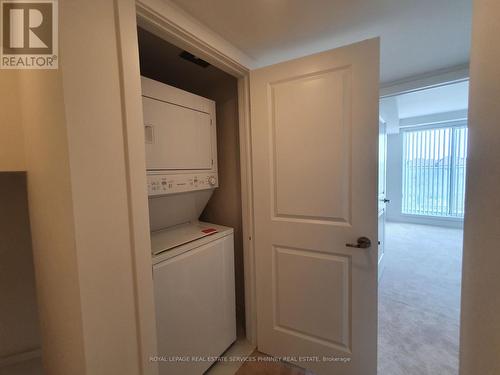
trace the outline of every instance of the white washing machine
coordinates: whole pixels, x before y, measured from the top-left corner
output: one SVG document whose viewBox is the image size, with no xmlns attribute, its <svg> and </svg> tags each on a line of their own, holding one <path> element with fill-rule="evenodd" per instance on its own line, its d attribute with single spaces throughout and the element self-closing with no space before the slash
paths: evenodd
<svg viewBox="0 0 500 375">
<path fill-rule="evenodd" d="M 234 278 L 234 245 L 233 228 L 197 221 L 218 183 L 215 108 L 215 102 L 143 77 L 142 87 L 146 150 L 146 159 L 152 250 L 153 273 L 158 349 L 157 357 L 161 375 L 201 375 L 236 339 L 235 283 Z"/>
<path fill-rule="evenodd" d="M 201 222 L 197 224 L 182 225 L 173 229 L 162 230 L 152 233 L 152 250 L 160 253 L 153 257 L 153 268 L 154 290 L 156 305 L 158 348 L 160 374 L 183 374 L 190 375 L 201 374 L 213 364 L 216 357 L 220 355 L 236 340 L 233 229 Z M 196 230 L 207 235 L 162 252 L 165 246 L 169 246 L 180 238 L 188 238 Z"/>
</svg>

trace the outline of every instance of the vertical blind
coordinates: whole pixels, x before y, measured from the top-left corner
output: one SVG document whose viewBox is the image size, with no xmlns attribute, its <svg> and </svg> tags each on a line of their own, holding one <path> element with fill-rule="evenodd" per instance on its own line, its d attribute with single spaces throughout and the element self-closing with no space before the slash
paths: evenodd
<svg viewBox="0 0 500 375">
<path fill-rule="evenodd" d="M 407 214 L 443 217 L 463 218 L 464 214 L 465 183 L 467 148 L 467 126 L 438 127 L 421 130 L 403 131 L 403 170 L 402 193 L 402 213 Z"/>
</svg>

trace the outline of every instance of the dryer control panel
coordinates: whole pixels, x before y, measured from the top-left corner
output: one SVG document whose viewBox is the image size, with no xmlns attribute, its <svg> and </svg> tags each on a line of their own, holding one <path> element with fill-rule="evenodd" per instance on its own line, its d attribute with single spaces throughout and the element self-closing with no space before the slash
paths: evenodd
<svg viewBox="0 0 500 375">
<path fill-rule="evenodd" d="M 148 174 L 147 176 L 148 196 L 157 196 L 178 193 L 215 188 L 218 188 L 218 183 L 217 174 L 211 173 L 197 173 L 193 174 Z"/>
</svg>

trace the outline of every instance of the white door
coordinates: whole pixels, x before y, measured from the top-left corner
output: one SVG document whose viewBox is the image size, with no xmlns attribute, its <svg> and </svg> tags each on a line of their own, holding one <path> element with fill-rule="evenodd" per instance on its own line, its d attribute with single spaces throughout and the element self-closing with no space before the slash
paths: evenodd
<svg viewBox="0 0 500 375">
<path fill-rule="evenodd" d="M 255 231 L 258 350 L 308 368 L 319 374 L 376 375 L 377 343 L 377 186 L 379 56 L 379 39 L 372 39 L 352 45 L 252 71 L 250 75 Z M 345 244 L 356 244 L 359 237 L 368 237 L 373 245 L 366 248 L 349 247 Z"/>
<path fill-rule="evenodd" d="M 384 120 L 380 118 L 379 125 L 379 154 L 378 158 L 379 162 L 378 187 L 378 248 L 379 280 L 382 275 L 385 265 L 385 253 L 386 249 L 385 244 L 385 233 L 386 211 L 386 206 L 389 201 L 386 196 L 387 154 L 387 137 L 386 124 Z"/>
</svg>

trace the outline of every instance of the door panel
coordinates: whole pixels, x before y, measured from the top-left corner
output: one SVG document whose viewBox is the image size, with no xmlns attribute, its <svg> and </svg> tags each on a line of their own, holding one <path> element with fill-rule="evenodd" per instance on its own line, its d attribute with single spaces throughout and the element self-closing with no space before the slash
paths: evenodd
<svg viewBox="0 0 500 375">
<path fill-rule="evenodd" d="M 289 217 L 348 222 L 349 218 L 349 165 L 351 152 L 349 142 L 350 119 L 343 116 L 349 116 L 350 80 L 350 69 L 342 68 L 315 73 L 304 77 L 292 77 L 291 79 L 270 84 L 270 103 L 272 107 L 273 153 L 274 166 L 272 175 L 273 181 L 275 217 Z M 332 148 L 331 139 L 341 140 L 339 148 Z M 307 153 L 307 157 L 296 158 L 296 153 Z M 329 168 L 324 168 L 324 160 L 330 160 Z M 311 195 L 316 196 L 315 200 L 308 199 Z M 314 131 L 310 130 L 313 123 Z"/>
<path fill-rule="evenodd" d="M 274 287 L 275 291 L 274 300 L 275 310 L 275 327 L 287 333 L 321 343 L 332 348 L 348 349 L 350 340 L 349 292 L 350 286 L 350 261 L 348 257 L 329 254 L 313 251 L 274 247 L 274 264 L 276 276 Z M 323 294 L 325 282 L 335 287 L 329 289 L 329 298 L 323 298 Z M 307 279 L 301 278 L 304 274 L 312 275 Z M 298 310 L 297 306 L 305 306 Z M 297 287 L 290 288 L 291 284 Z"/>
<path fill-rule="evenodd" d="M 379 40 L 373 39 L 345 47 L 251 71 L 251 100 L 257 301 L 258 349 L 268 354 L 281 357 L 321 374 L 376 374 L 377 310 L 377 172 Z M 359 236 L 369 237 L 374 245 L 367 249 L 346 247 L 346 243 L 355 243 Z M 298 356 L 318 356 L 306 361 Z"/>
</svg>

